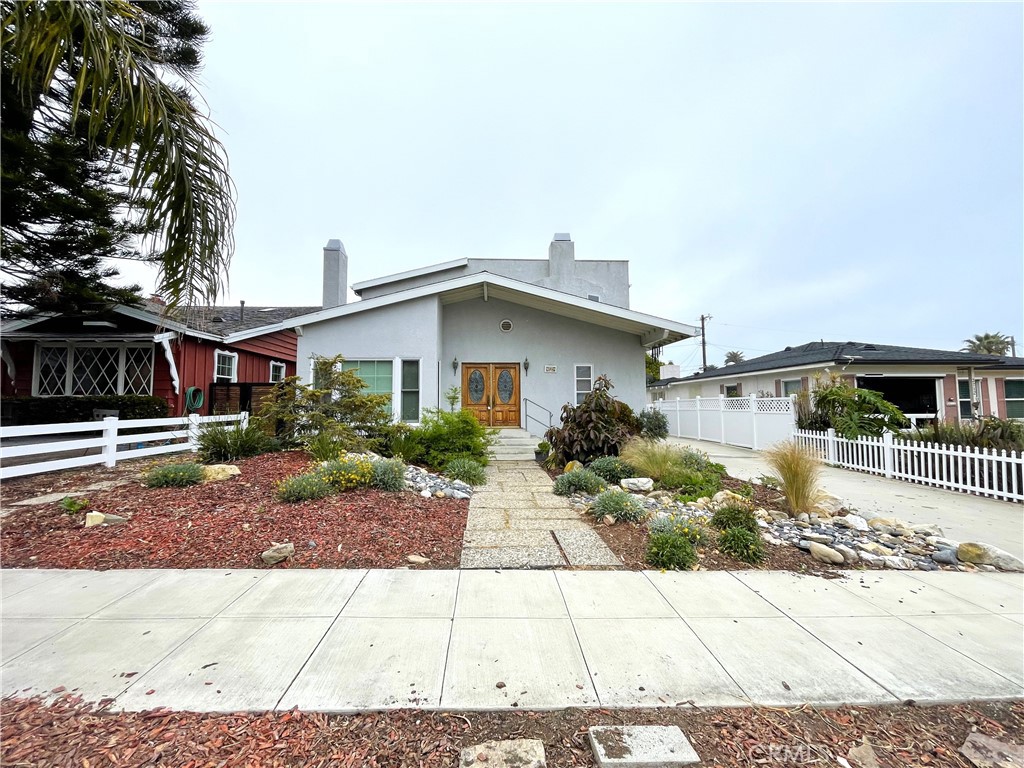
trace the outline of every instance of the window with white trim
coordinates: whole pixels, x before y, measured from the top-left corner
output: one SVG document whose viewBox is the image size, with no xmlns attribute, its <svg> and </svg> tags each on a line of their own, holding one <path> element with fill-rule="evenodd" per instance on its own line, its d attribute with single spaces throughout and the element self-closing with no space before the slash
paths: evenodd
<svg viewBox="0 0 1024 768">
<path fill-rule="evenodd" d="M 153 382 L 153 345 L 67 343 L 58 345 L 48 344 L 38 346 L 33 382 L 33 393 L 38 396 L 152 394 Z"/>
<path fill-rule="evenodd" d="M 213 383 L 233 383 L 237 381 L 237 373 L 238 355 L 237 353 L 220 350 L 215 350 L 215 356 L 213 378 Z"/>
<path fill-rule="evenodd" d="M 959 413 L 961 419 L 970 419 L 974 418 L 975 402 L 980 413 L 981 406 L 981 379 L 974 379 L 973 396 L 967 379 L 959 379 L 957 383 L 958 389 Z"/>
<path fill-rule="evenodd" d="M 575 367 L 575 402 L 578 406 L 593 388 L 593 366 L 588 364 L 577 364 Z"/>
<path fill-rule="evenodd" d="M 286 364 L 279 361 L 271 361 L 270 366 L 269 379 L 270 383 L 277 383 L 283 381 L 286 375 Z"/>
<path fill-rule="evenodd" d="M 345 360 L 342 364 L 342 370 L 349 370 L 354 372 L 366 383 L 366 393 L 371 394 L 387 395 L 389 399 L 386 409 L 389 415 L 393 413 L 393 399 L 394 395 L 393 382 L 394 360 L 387 360 Z"/>
<path fill-rule="evenodd" d="M 782 395 L 787 397 L 791 395 L 798 394 L 802 389 L 802 383 L 800 379 L 795 379 L 791 380 L 782 380 Z"/>
<path fill-rule="evenodd" d="M 1003 416 L 1008 419 L 1024 419 L 1024 379 L 1004 379 L 1005 395 L 1005 406 L 1006 412 Z"/>
<path fill-rule="evenodd" d="M 401 420 L 407 422 L 418 422 L 420 418 L 420 365 L 419 360 L 401 360 Z"/>
<path fill-rule="evenodd" d="M 733 385 L 725 385 L 724 390 L 725 397 L 730 398 L 735 398 L 740 396 L 740 389 L 738 384 Z"/>
</svg>

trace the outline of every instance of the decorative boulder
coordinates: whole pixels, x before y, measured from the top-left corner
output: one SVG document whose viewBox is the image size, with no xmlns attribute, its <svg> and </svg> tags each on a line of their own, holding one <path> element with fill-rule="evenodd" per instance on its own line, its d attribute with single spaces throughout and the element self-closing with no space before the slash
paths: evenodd
<svg viewBox="0 0 1024 768">
<path fill-rule="evenodd" d="M 823 493 L 818 499 L 816 505 L 817 509 L 831 515 L 837 514 L 844 506 L 842 500 L 835 496 Z"/>
<path fill-rule="evenodd" d="M 224 480 L 241 474 L 240 469 L 234 465 L 218 464 L 203 467 L 203 482 L 206 483 Z"/>
<path fill-rule="evenodd" d="M 982 543 L 966 542 L 960 544 L 957 550 L 957 556 L 960 561 L 980 565 L 990 565 L 1002 570 L 1017 572 L 1024 571 L 1024 562 L 1005 551 L 991 545 Z"/>
<path fill-rule="evenodd" d="M 841 553 L 822 543 L 811 541 L 809 547 L 810 554 L 816 560 L 827 563 L 834 564 L 842 564 L 845 559 Z"/>
<path fill-rule="evenodd" d="M 620 485 L 624 490 L 636 492 L 647 492 L 653 490 L 654 484 L 652 478 L 625 478 L 620 481 Z"/>
<path fill-rule="evenodd" d="M 578 470 L 584 469 L 584 465 L 580 462 L 575 460 L 567 463 L 564 468 L 563 472 L 566 473 Z"/>
<path fill-rule="evenodd" d="M 268 565 L 274 565 L 296 554 L 293 543 L 286 543 L 280 544 L 276 543 L 261 554 L 261 559 Z"/>
<path fill-rule="evenodd" d="M 85 527 L 91 527 L 104 524 L 109 525 L 115 525 L 127 522 L 127 518 L 119 516 L 92 511 L 86 514 L 85 519 Z"/>
</svg>

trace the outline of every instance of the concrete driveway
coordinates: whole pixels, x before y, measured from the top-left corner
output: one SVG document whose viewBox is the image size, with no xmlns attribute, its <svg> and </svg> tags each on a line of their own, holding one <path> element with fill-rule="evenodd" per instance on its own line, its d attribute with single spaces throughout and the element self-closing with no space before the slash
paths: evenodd
<svg viewBox="0 0 1024 768">
<path fill-rule="evenodd" d="M 934 523 L 940 526 L 947 537 L 959 541 L 981 541 L 1001 548 L 1024 560 L 1024 505 L 923 486 L 833 467 L 823 467 L 822 484 L 827 492 L 843 500 L 850 509 L 892 516 L 913 523 Z M 772 472 L 759 452 L 717 443 L 668 437 L 670 442 L 695 448 L 705 452 L 715 461 L 724 465 L 731 476 L 744 480 Z"/>
</svg>

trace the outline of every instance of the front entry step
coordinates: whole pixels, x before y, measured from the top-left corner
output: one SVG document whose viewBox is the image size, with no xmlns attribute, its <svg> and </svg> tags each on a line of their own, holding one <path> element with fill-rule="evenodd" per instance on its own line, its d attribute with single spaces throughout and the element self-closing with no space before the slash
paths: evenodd
<svg viewBox="0 0 1024 768">
<path fill-rule="evenodd" d="M 492 446 L 491 457 L 498 461 L 528 461 L 534 459 L 534 451 L 540 439 L 529 434 L 525 429 L 503 429 L 498 431 L 496 444 Z"/>
</svg>

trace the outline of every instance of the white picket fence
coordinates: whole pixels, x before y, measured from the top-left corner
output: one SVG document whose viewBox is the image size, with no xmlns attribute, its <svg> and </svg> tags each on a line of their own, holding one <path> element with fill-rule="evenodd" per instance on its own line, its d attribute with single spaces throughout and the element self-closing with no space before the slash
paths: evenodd
<svg viewBox="0 0 1024 768">
<path fill-rule="evenodd" d="M 838 437 L 833 428 L 826 431 L 794 430 L 793 437 L 800 443 L 809 448 L 827 464 L 925 485 L 1010 501 L 1024 501 L 1024 457 L 1017 452 L 904 440 L 887 433 L 881 437 L 863 437 L 853 440 Z"/>
<path fill-rule="evenodd" d="M 194 414 L 184 417 L 123 420 L 111 416 L 100 421 L 0 427 L 0 479 L 98 464 L 113 467 L 120 460 L 197 450 L 201 425 L 215 423 L 248 423 L 248 413 L 216 416 L 201 416 Z M 29 463 L 9 465 L 9 460 L 24 457 L 46 456 L 51 454 L 64 454 L 57 457 Z M 124 434 L 126 430 L 153 429 L 158 430 L 137 434 Z M 67 457 L 68 453 L 81 454 Z"/>
<path fill-rule="evenodd" d="M 705 398 L 662 400 L 656 401 L 650 406 L 666 415 L 670 436 L 711 441 L 757 450 L 792 437 L 795 426 L 794 397 L 762 398 L 752 395 L 748 397 L 728 398 L 724 396 Z"/>
</svg>

